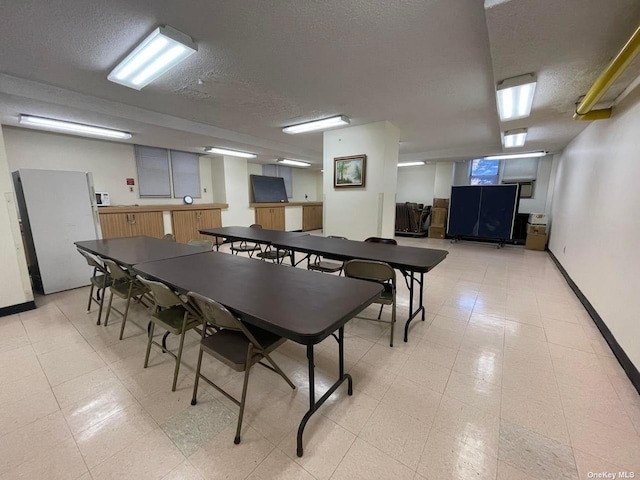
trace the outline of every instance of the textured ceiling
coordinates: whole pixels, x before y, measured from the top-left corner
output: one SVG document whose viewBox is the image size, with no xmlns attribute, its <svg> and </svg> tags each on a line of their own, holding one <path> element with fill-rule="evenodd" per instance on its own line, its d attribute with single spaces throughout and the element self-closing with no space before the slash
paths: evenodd
<svg viewBox="0 0 640 480">
<path fill-rule="evenodd" d="M 501 126 L 496 113 L 494 82 L 513 75 L 536 71 L 539 80 L 532 118 L 510 123 L 507 128 L 530 127 L 527 147 L 555 150 L 564 146 L 586 125 L 570 120 L 574 105 L 640 20 L 640 0 L 487 0 L 486 7 L 479 0 L 377 0 L 345 1 L 183 0 L 98 1 L 94 0 L 0 0 L 0 122 L 15 125 L 18 113 L 38 114 L 124 129 L 135 133 L 132 142 L 198 151 L 208 144 L 255 151 L 263 162 L 280 155 L 321 161 L 322 133 L 292 136 L 281 133 L 281 126 L 336 114 L 350 115 L 353 125 L 388 119 L 401 129 L 401 158 L 458 159 L 499 151 Z M 107 73 L 158 24 L 168 24 L 194 38 L 200 51 L 168 74 L 139 92 L 107 81 Z"/>
</svg>

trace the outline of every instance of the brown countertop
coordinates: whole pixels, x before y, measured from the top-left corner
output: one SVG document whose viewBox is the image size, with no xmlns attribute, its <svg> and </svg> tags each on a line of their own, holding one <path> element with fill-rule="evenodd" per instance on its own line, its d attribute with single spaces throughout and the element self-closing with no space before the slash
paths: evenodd
<svg viewBox="0 0 640 480">
<path fill-rule="evenodd" d="M 324 204 L 321 202 L 312 202 L 304 201 L 302 202 L 291 202 L 269 203 L 250 203 L 250 208 L 263 208 L 295 206 L 321 206 Z"/>
<path fill-rule="evenodd" d="M 165 204 L 153 205 L 127 205 L 119 206 L 99 207 L 99 213 L 102 214 L 125 213 L 135 213 L 165 211 L 194 210 L 201 210 L 224 209 L 228 208 L 228 204 L 222 203 L 203 203 L 189 205 L 179 204 L 169 205 Z"/>
</svg>

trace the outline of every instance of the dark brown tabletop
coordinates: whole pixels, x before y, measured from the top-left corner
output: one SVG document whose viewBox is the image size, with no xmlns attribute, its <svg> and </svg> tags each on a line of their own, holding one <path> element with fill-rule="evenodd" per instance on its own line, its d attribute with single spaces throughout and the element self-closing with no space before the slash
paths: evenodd
<svg viewBox="0 0 640 480">
<path fill-rule="evenodd" d="M 145 236 L 130 237 L 98 240 L 80 241 L 74 243 L 77 247 L 90 253 L 113 260 L 124 265 L 130 266 L 146 262 L 202 253 L 211 250 L 205 247 L 195 246 Z"/>
<path fill-rule="evenodd" d="M 408 270 L 416 272 L 427 272 L 432 269 L 445 259 L 448 254 L 447 250 L 431 249 L 347 240 L 308 235 L 303 237 L 298 237 L 273 241 L 272 245 L 278 248 L 287 249 L 305 253 L 317 254 L 339 260 L 364 259 L 385 262 L 395 268 Z"/>
<path fill-rule="evenodd" d="M 224 237 L 231 240 L 245 240 L 265 244 L 270 244 L 278 241 L 307 236 L 309 234 L 302 232 L 291 232 L 276 230 L 261 229 L 246 227 L 234 226 L 209 229 L 203 229 L 199 231 L 201 234 L 219 237 Z"/>
<path fill-rule="evenodd" d="M 340 327 L 370 304 L 380 294 L 382 287 L 375 283 L 323 274 L 222 253 L 212 252 L 136 265 L 134 269 L 145 276 L 156 279 L 171 286 L 181 292 L 193 291 L 217 301 L 238 314 L 243 320 L 301 344 L 310 345 L 318 343 Z"/>
</svg>

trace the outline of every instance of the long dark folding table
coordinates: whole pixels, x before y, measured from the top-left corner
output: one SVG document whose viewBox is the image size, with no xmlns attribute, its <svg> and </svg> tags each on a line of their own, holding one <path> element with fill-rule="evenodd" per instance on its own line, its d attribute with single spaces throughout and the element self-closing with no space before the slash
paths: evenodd
<svg viewBox="0 0 640 480">
<path fill-rule="evenodd" d="M 327 275 L 319 275 L 313 272 L 216 252 L 205 253 L 135 265 L 134 269 L 144 276 L 156 279 L 183 293 L 191 291 L 212 299 L 222 304 L 241 317 L 244 321 L 306 346 L 309 372 L 309 409 L 301 421 L 297 436 L 297 454 L 302 457 L 303 451 L 302 440 L 304 429 L 309 419 L 346 379 L 348 386 L 348 394 L 352 395 L 352 379 L 344 370 L 344 325 L 376 299 L 382 291 L 382 287 L 375 283 Z M 334 336 L 339 345 L 339 378 L 317 402 L 315 399 L 314 374 L 314 346 L 330 335 Z"/>
<path fill-rule="evenodd" d="M 215 237 L 216 251 L 218 251 L 220 243 L 229 243 L 235 241 L 248 241 L 263 245 L 272 245 L 275 241 L 284 240 L 310 235 L 303 232 L 294 232 L 256 228 L 236 226 L 230 227 L 223 227 L 199 230 L 199 233 Z M 295 266 L 295 257 L 293 252 L 291 252 L 291 263 Z"/>
<path fill-rule="evenodd" d="M 424 274 L 432 269 L 445 259 L 448 254 L 447 250 L 431 249 L 384 244 L 380 243 L 353 241 L 343 239 L 306 235 L 308 236 L 285 238 L 273 241 L 271 245 L 277 248 L 300 252 L 313 255 L 319 255 L 337 260 L 344 261 L 359 259 L 385 262 L 403 273 L 409 292 L 409 316 L 405 324 L 404 335 L 404 341 L 408 342 L 408 331 L 411 321 L 421 312 L 421 319 L 425 320 L 425 311 L 423 301 Z M 414 311 L 414 284 L 419 284 L 419 301 L 418 308 Z"/>
<path fill-rule="evenodd" d="M 110 259 L 120 264 L 130 267 L 140 263 L 201 253 L 211 250 L 206 247 L 188 245 L 146 236 L 135 236 L 135 237 L 82 241 L 75 242 L 76 246 L 80 249 L 104 258 Z"/>
</svg>

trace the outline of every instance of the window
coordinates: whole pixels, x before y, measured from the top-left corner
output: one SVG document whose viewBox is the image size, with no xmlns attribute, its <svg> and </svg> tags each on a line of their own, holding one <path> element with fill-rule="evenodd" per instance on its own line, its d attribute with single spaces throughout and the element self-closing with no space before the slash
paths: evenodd
<svg viewBox="0 0 640 480">
<path fill-rule="evenodd" d="M 285 187 L 288 199 L 293 197 L 292 180 L 292 168 L 287 166 L 277 165 L 262 165 L 262 174 L 265 176 L 280 177 L 284 179 Z"/>
<path fill-rule="evenodd" d="M 498 160 L 475 159 L 471 162 L 470 185 L 491 185 L 498 184 L 500 161 Z"/>
<path fill-rule="evenodd" d="M 175 198 L 182 198 L 187 195 L 196 198 L 201 198 L 200 188 L 199 167 L 199 156 L 194 153 L 170 150 L 172 178 L 173 184 L 173 194 Z"/>
<path fill-rule="evenodd" d="M 135 145 L 134 151 L 136 160 L 140 197 L 171 197 L 170 175 L 168 150 L 159 148 Z"/>
</svg>

